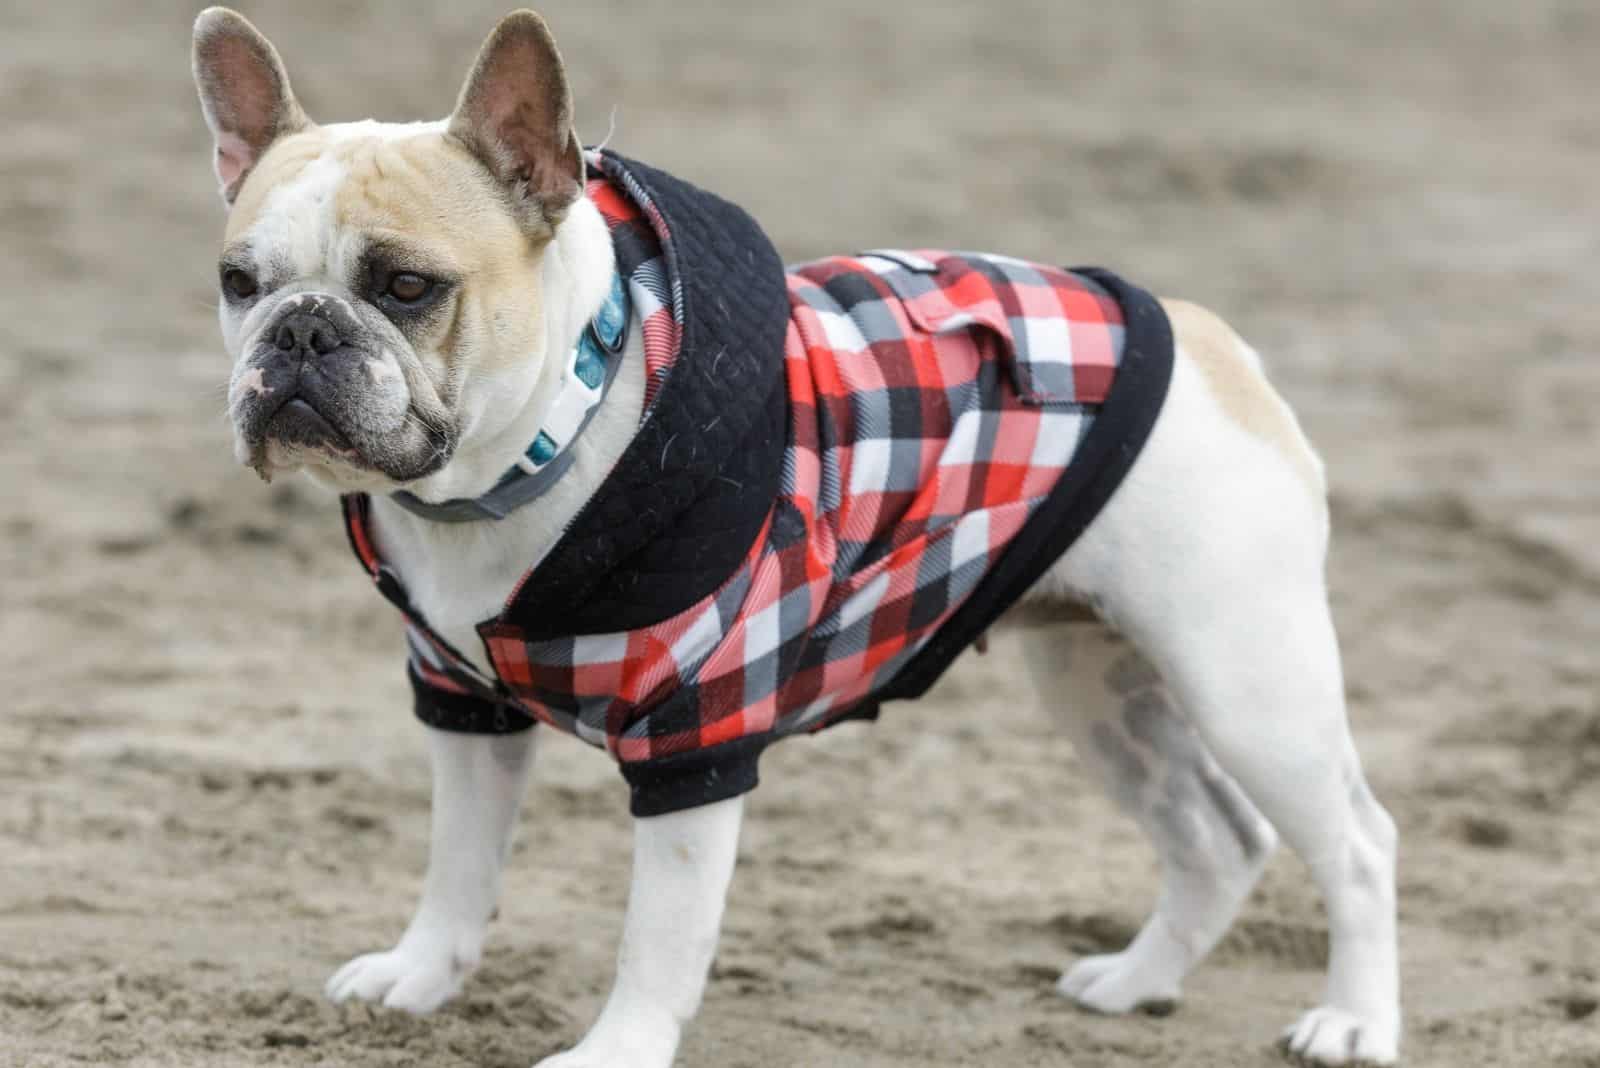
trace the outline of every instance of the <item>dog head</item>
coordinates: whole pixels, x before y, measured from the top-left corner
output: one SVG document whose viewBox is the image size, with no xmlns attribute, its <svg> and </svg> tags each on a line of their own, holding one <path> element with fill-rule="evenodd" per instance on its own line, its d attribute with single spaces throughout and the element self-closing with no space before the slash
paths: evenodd
<svg viewBox="0 0 1600 1068">
<path fill-rule="evenodd" d="M 582 328 L 565 305 L 588 298 L 562 287 L 561 235 L 574 215 L 605 230 L 583 194 L 583 163 L 561 60 L 543 20 L 530 11 L 507 17 L 488 38 L 449 118 L 436 123 L 316 125 L 297 103 L 278 52 L 246 19 L 227 9 L 210 8 L 198 16 L 194 37 L 194 72 L 228 218 L 218 268 L 222 333 L 235 364 L 228 396 L 237 457 L 264 477 L 302 467 L 343 491 L 426 487 L 434 499 L 482 491 L 473 478 L 493 480 L 532 435 L 547 355 Z"/>
</svg>

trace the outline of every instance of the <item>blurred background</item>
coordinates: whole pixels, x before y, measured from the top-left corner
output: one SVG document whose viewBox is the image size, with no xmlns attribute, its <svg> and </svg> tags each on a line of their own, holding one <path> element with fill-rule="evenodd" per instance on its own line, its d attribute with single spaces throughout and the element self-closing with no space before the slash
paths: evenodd
<svg viewBox="0 0 1600 1068">
<path fill-rule="evenodd" d="M 757 215 L 788 259 L 893 244 L 991 249 L 1052 262 L 1108 265 L 1152 290 L 1209 304 L 1257 346 L 1328 462 L 1334 497 L 1333 589 L 1359 746 L 1402 831 L 1401 912 L 1410 1065 L 1600 1065 L 1600 661 L 1600 289 L 1599 7 L 1590 0 L 1129 3 L 560 2 L 544 6 L 574 80 L 582 135 L 711 187 Z M 332 500 L 296 479 L 265 487 L 231 459 L 213 292 L 222 214 L 187 65 L 193 4 L 0 3 L 0 869 L 0 1064 L 525 1065 L 581 1034 L 606 992 L 627 880 L 626 792 L 609 759 L 565 738 L 548 738 L 484 971 L 443 1015 L 424 1023 L 320 1001 L 320 982 L 350 954 L 388 946 L 406 922 L 426 859 L 426 752 L 409 712 L 397 621 L 348 556 Z M 968 658 L 929 700 L 772 751 L 754 801 L 716 977 L 681 1061 L 709 1065 L 1274 1065 L 1268 1039 L 1320 994 L 1324 922 L 1304 870 L 1282 856 L 1170 1020 L 1090 1018 L 1049 993 L 1057 971 L 1077 954 L 1119 947 L 1146 914 L 1156 875 L 1147 848 L 1082 777 L 1002 639 L 987 658 Z M 241 5 L 281 49 L 307 112 L 323 121 L 443 116 L 500 4 L 331 2 Z"/>
</svg>

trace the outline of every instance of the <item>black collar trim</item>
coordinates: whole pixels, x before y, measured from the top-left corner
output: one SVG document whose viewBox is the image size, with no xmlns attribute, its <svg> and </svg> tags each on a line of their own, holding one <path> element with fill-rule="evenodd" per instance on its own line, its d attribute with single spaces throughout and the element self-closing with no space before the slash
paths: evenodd
<svg viewBox="0 0 1600 1068">
<path fill-rule="evenodd" d="M 771 508 L 779 486 L 788 425 L 783 352 L 789 319 L 787 285 L 782 261 L 757 223 L 738 207 L 658 170 L 606 151 L 593 156 L 599 170 L 639 207 L 659 246 L 682 340 L 640 428 L 619 462 L 543 561 L 524 579 L 501 618 L 483 627 L 510 626 L 528 640 L 635 629 L 672 617 L 716 589 L 739 565 Z"/>
</svg>

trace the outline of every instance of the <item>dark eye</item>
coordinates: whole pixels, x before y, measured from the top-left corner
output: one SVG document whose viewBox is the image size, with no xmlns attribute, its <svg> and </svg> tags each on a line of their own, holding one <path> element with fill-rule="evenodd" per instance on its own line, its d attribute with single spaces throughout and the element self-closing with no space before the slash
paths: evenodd
<svg viewBox="0 0 1600 1068">
<path fill-rule="evenodd" d="M 402 303 L 415 303 L 428 295 L 433 285 L 431 281 L 416 273 L 402 272 L 390 276 L 386 291 L 386 295 Z"/>
<path fill-rule="evenodd" d="M 255 295 L 258 289 L 258 283 L 254 276 L 244 270 L 236 268 L 229 268 L 224 270 L 221 280 L 223 287 L 229 295 L 238 300 L 245 300 Z"/>
</svg>

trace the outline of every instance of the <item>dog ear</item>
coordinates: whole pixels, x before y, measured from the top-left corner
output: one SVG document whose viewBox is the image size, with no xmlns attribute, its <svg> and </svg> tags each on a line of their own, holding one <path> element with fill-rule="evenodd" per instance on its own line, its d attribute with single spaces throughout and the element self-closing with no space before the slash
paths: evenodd
<svg viewBox="0 0 1600 1068">
<path fill-rule="evenodd" d="M 246 176 L 274 141 L 312 125 L 292 94 L 286 70 L 274 46 L 244 17 L 227 8 L 213 7 L 204 10 L 195 21 L 193 43 L 193 69 L 204 118 L 215 140 L 215 169 L 225 202 L 231 205 Z"/>
<path fill-rule="evenodd" d="M 449 123 L 449 132 L 469 148 L 506 187 L 525 224 L 555 226 L 582 192 L 585 168 L 574 124 L 571 94 L 556 45 L 542 17 L 523 9 L 504 18 L 487 38 L 467 79 Z"/>
</svg>

